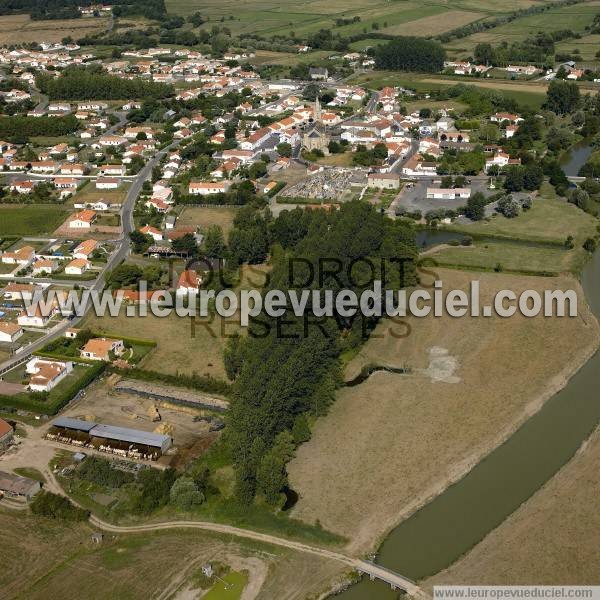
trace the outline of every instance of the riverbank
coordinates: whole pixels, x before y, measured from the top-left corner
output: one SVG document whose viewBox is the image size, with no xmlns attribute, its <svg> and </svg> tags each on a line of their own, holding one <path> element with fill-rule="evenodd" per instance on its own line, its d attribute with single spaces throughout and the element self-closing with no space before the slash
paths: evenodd
<svg viewBox="0 0 600 600">
<path fill-rule="evenodd" d="M 600 556 L 598 552 L 598 532 L 600 528 L 600 514 L 597 509 L 597 501 L 600 496 L 600 427 L 597 427 L 572 459 L 532 497 L 467 554 L 449 568 L 423 582 L 425 589 L 430 593 L 434 585 L 457 585 L 475 582 L 479 585 L 517 585 L 521 584 L 562 585 L 599 584 Z"/>
<path fill-rule="evenodd" d="M 580 301 L 580 316 L 576 319 L 428 319 L 407 319 L 413 334 L 398 340 L 386 321 L 346 369 L 347 380 L 369 363 L 413 368 L 411 376 L 377 372 L 360 386 L 341 390 L 329 415 L 316 423 L 312 440 L 300 448 L 297 457 L 290 465 L 290 483 L 301 496 L 293 516 L 312 522 L 318 518 L 324 527 L 349 538 L 349 552 L 373 552 L 392 529 L 463 476 L 505 440 L 567 383 L 598 347 L 599 327 L 588 307 L 579 283 L 571 276 L 549 279 L 480 273 L 483 298 L 490 297 L 492 290 L 515 289 L 576 288 Z M 462 272 L 440 270 L 446 289 L 465 289 L 474 275 Z M 395 325 L 396 335 L 407 330 Z"/>
</svg>

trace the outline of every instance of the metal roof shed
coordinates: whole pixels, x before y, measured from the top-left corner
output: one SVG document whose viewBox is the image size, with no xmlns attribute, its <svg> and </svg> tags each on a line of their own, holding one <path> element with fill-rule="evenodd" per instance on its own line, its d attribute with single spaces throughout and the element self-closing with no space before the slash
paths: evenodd
<svg viewBox="0 0 600 600">
<path fill-rule="evenodd" d="M 68 429 L 80 431 L 89 433 L 97 424 L 94 422 L 71 418 L 69 417 L 59 417 L 52 422 L 52 426 Z"/>
<path fill-rule="evenodd" d="M 171 446 L 172 440 L 170 436 L 133 429 L 108 425 L 98 424 L 88 433 L 92 436 L 112 440 L 127 442 L 133 444 L 145 445 L 151 447 L 159 448 L 163 453 Z"/>
</svg>

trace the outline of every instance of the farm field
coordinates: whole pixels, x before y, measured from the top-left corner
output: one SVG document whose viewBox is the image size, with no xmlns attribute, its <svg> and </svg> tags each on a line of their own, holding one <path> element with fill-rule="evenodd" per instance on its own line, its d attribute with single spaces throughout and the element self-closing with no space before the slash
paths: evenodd
<svg viewBox="0 0 600 600">
<path fill-rule="evenodd" d="M 593 34 L 589 35 L 583 36 L 580 39 L 568 40 L 557 44 L 557 52 L 562 53 L 568 53 L 576 55 L 575 50 L 579 50 L 580 52 L 581 59 L 589 63 L 593 63 L 597 64 L 598 58 L 596 55 L 600 48 L 600 34 Z M 600 7 L 598 7 L 598 12 L 600 12 Z"/>
<path fill-rule="evenodd" d="M 476 240 L 469 246 L 447 246 L 427 252 L 427 257 L 433 259 L 437 265 L 478 270 L 490 271 L 498 269 L 513 272 L 522 272 L 559 273 L 569 271 L 577 272 L 586 260 L 586 252 L 580 248 L 570 251 L 560 247 L 544 246 L 530 246 L 516 243 L 488 240 Z"/>
<path fill-rule="evenodd" d="M 200 227 L 200 231 L 203 232 L 211 225 L 217 225 L 221 227 L 227 240 L 229 232 L 232 228 L 237 209 L 225 207 L 195 207 L 191 206 L 184 208 L 177 221 L 177 227 L 185 227 L 196 226 Z"/>
<path fill-rule="evenodd" d="M 254 65 L 271 64 L 275 64 L 287 66 L 291 66 L 304 63 L 317 63 L 334 54 L 332 51 L 313 51 L 306 53 L 293 53 L 277 52 L 266 50 L 257 50 L 254 57 L 249 62 Z"/>
<path fill-rule="evenodd" d="M 551 193 L 552 188 L 545 183 L 541 192 L 541 197 L 535 199 L 530 210 L 521 213 L 517 218 L 508 219 L 499 214 L 488 220 L 484 220 L 464 225 L 449 225 L 447 229 L 467 233 L 516 238 L 534 241 L 558 241 L 563 242 L 569 235 L 573 236 L 576 243 L 580 245 L 588 238 L 595 235 L 597 222 L 595 218 Z"/>
<path fill-rule="evenodd" d="M 487 42 L 494 44 L 505 42 L 510 43 L 521 40 L 540 31 L 553 31 L 559 29 L 569 29 L 583 34 L 586 26 L 590 24 L 593 18 L 600 10 L 600 2 L 596 1 L 561 7 L 538 14 L 522 17 L 504 25 L 457 40 L 453 40 L 450 45 L 460 47 L 463 55 L 468 55 L 478 43 Z M 571 44 L 578 41 L 574 39 Z"/>
<path fill-rule="evenodd" d="M 387 531 L 449 485 L 507 437 L 566 382 L 597 348 L 599 327 L 586 304 L 579 284 L 573 277 L 541 278 L 435 269 L 447 289 L 467 289 L 472 279 L 480 280 L 483 305 L 499 290 L 575 289 L 580 297 L 578 319 L 512 318 L 409 318 L 404 320 L 412 330 L 408 336 L 406 327 L 386 320 L 345 368 L 345 380 L 353 379 L 367 364 L 411 368 L 409 376 L 378 371 L 360 385 L 341 389 L 327 416 L 316 421 L 311 440 L 299 448 L 289 467 L 290 485 L 301 497 L 291 516 L 313 523 L 318 519 L 325 529 L 349 537 L 351 551 L 373 551 Z"/>
<path fill-rule="evenodd" d="M 192 589 L 193 576 L 205 562 L 220 562 L 245 575 L 247 581 L 245 589 L 259 599 L 278 598 L 303 599 L 307 590 L 315 594 L 333 578 L 339 577 L 343 569 L 338 563 L 269 546 L 244 543 L 203 532 L 186 530 L 114 536 L 106 534 L 102 545 L 93 544 L 90 539 L 92 528 L 85 524 L 62 526 L 50 520 L 36 518 L 25 512 L 0 509 L 0 557 L 3 567 L 0 575 L 3 597 L 54 600 L 79 597 L 94 600 L 110 598 L 126 598 L 130 600 L 145 600 L 150 597 L 169 598 L 181 593 L 185 598 L 196 598 L 201 591 Z M 163 590 L 157 597 L 156 590 Z"/>
<path fill-rule="evenodd" d="M 62 206 L 45 205 L 13 205 L 5 204 L 0 206 L 0 236 L 13 235 L 39 235 L 49 233 L 58 227 L 66 218 L 68 213 Z"/>
<path fill-rule="evenodd" d="M 527 584 L 533 581 L 545 585 L 566 585 L 597 581 L 600 570 L 600 556 L 597 550 L 597 532 L 600 525 L 600 515 L 595 508 L 600 491 L 600 473 L 597 467 L 600 456 L 600 429 L 596 429 L 574 458 L 512 515 L 468 553 L 448 569 L 425 581 L 424 586 L 428 592 L 435 585 L 456 585 L 476 581 L 480 584 L 507 585 Z"/>
<path fill-rule="evenodd" d="M 0 45 L 19 44 L 42 41 L 53 42 L 58 42 L 69 35 L 75 39 L 98 32 L 107 28 L 109 22 L 109 18 L 79 19 L 36 21 L 32 21 L 28 15 L 4 15 L 0 20 Z"/>
<path fill-rule="evenodd" d="M 456 2 L 426 0 L 420 3 L 413 0 L 392 3 L 382 0 L 371 2 L 364 0 L 334 0 L 330 2 L 323 0 L 303 0 L 289 7 L 269 0 L 245 0 L 241 2 L 227 0 L 223 2 L 192 0 L 166 0 L 169 13 L 187 15 L 199 10 L 204 14 L 210 16 L 210 20 L 205 27 L 224 16 L 226 24 L 234 34 L 255 33 L 266 36 L 289 34 L 292 30 L 298 35 L 309 35 L 322 28 L 332 29 L 345 36 L 359 34 L 370 30 L 393 34 L 434 35 L 458 27 L 475 20 L 521 8 L 534 4 L 534 0 L 514 0 L 504 3 L 494 0 L 489 3 L 468 0 Z M 336 19 L 352 19 L 360 16 L 360 21 L 336 25 Z"/>
</svg>

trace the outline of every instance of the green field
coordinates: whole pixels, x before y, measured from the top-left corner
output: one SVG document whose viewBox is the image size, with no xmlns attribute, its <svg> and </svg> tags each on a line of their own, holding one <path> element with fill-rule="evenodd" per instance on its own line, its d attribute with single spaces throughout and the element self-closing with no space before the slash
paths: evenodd
<svg viewBox="0 0 600 600">
<path fill-rule="evenodd" d="M 60 206 L 44 205 L 22 205 L 18 206 L 10 205 L 0 205 L 0 236 L 11 235 L 39 235 L 49 233 L 53 231 L 66 219 L 68 212 Z"/>
<path fill-rule="evenodd" d="M 582 60 L 592 62 L 597 62 L 596 54 L 600 49 L 600 34 L 583 36 L 579 39 L 569 40 L 557 44 L 557 52 L 564 53 L 568 53 L 578 57 L 576 50 L 578 50 Z M 598 7 L 598 12 L 600 12 L 600 7 Z"/>
<path fill-rule="evenodd" d="M 440 266 L 455 267 L 476 270 L 491 271 L 497 269 L 499 264 L 502 271 L 534 274 L 542 272 L 556 274 L 563 272 L 576 272 L 581 268 L 586 256 L 585 250 L 579 249 L 568 251 L 561 247 L 541 246 L 530 246 L 522 244 L 487 240 L 478 240 L 468 247 L 444 247 L 427 255 Z"/>
<path fill-rule="evenodd" d="M 595 236 L 596 232 L 597 219 L 563 200 L 550 196 L 547 188 L 543 188 L 542 193 L 546 196 L 535 200 L 530 210 L 513 219 L 508 219 L 499 214 L 489 220 L 480 221 L 464 226 L 449 226 L 448 229 L 473 234 L 513 238 L 532 241 L 550 241 L 563 242 L 570 234 L 574 237 L 576 244 L 581 245 L 586 238 Z"/>
<path fill-rule="evenodd" d="M 482 32 L 477 33 L 462 39 L 452 41 L 451 46 L 456 48 L 457 54 L 466 55 L 471 52 L 476 45 L 481 42 L 489 42 L 496 45 L 505 42 L 510 43 L 524 39 L 541 31 L 551 32 L 561 29 L 571 29 L 576 32 L 585 33 L 585 27 L 591 23 L 594 16 L 600 12 L 600 2 L 594 1 L 570 6 L 562 7 L 537 14 L 522 17 L 504 25 Z M 576 47 L 579 40 L 575 40 L 567 43 L 569 47 Z M 458 52 L 459 47 L 463 52 Z"/>
<path fill-rule="evenodd" d="M 165 0 L 169 13 L 187 15 L 199 11 L 210 19 L 203 27 L 211 28 L 214 23 L 223 21 L 233 34 L 258 33 L 268 37 L 274 35 L 288 35 L 292 30 L 297 35 L 308 35 L 322 28 L 331 29 L 343 36 L 348 36 L 373 31 L 401 35 L 435 35 L 461 26 L 473 21 L 493 17 L 536 4 L 536 0 L 509 0 L 505 2 L 494 0 L 484 2 L 480 0 L 425 0 L 421 2 L 414 0 L 301 0 L 292 4 L 284 4 L 269 0 L 245 0 L 238 2 L 231 0 Z M 337 26 L 336 19 L 352 19 L 359 16 L 361 21 Z"/>
</svg>

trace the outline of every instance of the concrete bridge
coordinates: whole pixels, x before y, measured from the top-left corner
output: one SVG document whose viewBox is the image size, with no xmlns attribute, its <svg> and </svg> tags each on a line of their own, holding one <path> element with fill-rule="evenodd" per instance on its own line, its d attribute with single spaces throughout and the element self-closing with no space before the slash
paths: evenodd
<svg viewBox="0 0 600 600">
<path fill-rule="evenodd" d="M 426 594 L 421 589 L 415 582 L 389 569 L 369 561 L 365 560 L 360 562 L 356 567 L 358 572 L 368 575 L 371 580 L 379 579 L 390 585 L 393 590 L 399 589 L 404 591 L 411 596 L 425 598 Z"/>
</svg>

